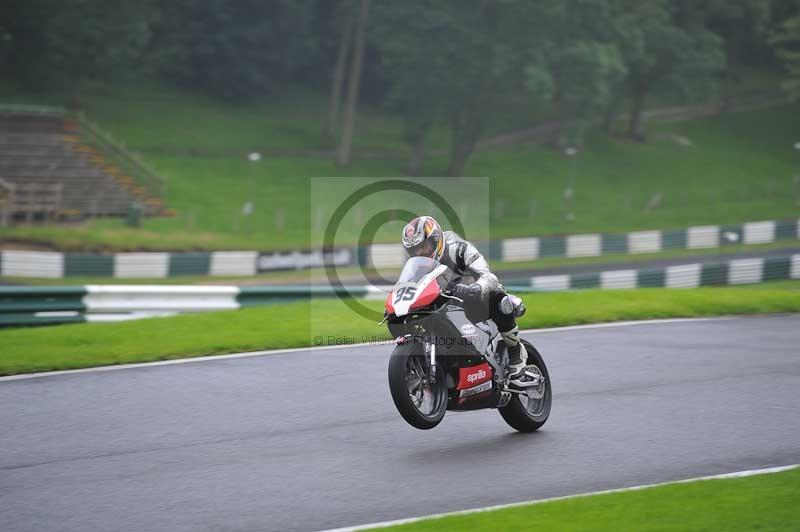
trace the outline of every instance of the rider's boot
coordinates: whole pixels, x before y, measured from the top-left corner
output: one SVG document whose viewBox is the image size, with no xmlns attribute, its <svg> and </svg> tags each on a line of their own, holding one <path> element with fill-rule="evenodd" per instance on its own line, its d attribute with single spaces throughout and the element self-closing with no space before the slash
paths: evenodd
<svg viewBox="0 0 800 532">
<path fill-rule="evenodd" d="M 527 361 L 527 352 L 524 346 L 519 339 L 519 331 L 517 325 L 512 329 L 505 332 L 501 332 L 501 336 L 506 345 L 509 356 L 508 366 L 509 372 L 509 384 L 513 386 L 520 387 L 526 380 L 524 372 Z"/>
</svg>

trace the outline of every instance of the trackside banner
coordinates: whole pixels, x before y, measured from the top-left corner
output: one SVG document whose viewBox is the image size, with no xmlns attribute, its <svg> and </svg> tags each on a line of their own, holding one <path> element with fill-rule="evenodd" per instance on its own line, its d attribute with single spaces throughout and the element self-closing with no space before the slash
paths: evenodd
<svg viewBox="0 0 800 532">
<path fill-rule="evenodd" d="M 356 254 L 354 250 L 350 249 L 339 249 L 332 251 L 301 251 L 283 252 L 263 253 L 259 254 L 257 261 L 257 272 L 263 272 L 281 270 L 304 269 L 324 266 L 326 262 L 337 267 L 354 265 L 356 261 Z"/>
</svg>

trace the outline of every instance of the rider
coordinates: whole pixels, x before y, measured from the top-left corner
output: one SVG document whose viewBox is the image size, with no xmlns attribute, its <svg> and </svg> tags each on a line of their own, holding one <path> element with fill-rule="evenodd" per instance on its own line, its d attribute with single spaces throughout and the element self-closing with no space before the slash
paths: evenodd
<svg viewBox="0 0 800 532">
<path fill-rule="evenodd" d="M 526 349 L 519 339 L 519 331 L 515 318 L 524 314 L 525 308 L 520 298 L 508 294 L 496 276 L 491 272 L 485 259 L 475 246 L 452 231 L 443 232 L 439 223 L 432 216 L 420 216 L 411 220 L 403 229 L 402 240 L 404 248 L 410 257 L 421 256 L 435 259 L 449 267 L 455 274 L 449 285 L 454 296 L 464 299 L 469 315 L 469 307 L 475 308 L 474 301 L 496 324 L 508 350 L 509 356 L 510 384 L 519 385 L 524 382 L 524 370 L 527 359 Z"/>
</svg>

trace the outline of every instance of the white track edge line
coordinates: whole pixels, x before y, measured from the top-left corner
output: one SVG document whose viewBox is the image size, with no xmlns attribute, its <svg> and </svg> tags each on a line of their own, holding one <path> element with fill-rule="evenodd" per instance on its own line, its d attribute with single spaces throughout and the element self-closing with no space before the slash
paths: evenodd
<svg viewBox="0 0 800 532">
<path fill-rule="evenodd" d="M 293 353 L 300 351 L 309 351 L 362 348 L 373 346 L 372 342 L 355 344 L 290 348 L 193 357 L 148 362 L 112 365 L 66 370 L 49 371 L 6 376 L 0 376 L 0 382 L 14 381 L 65 375 L 113 371 L 146 367 L 185 364 L 211 361 Z M 527 329 L 520 332 L 526 334 L 533 334 L 579 330 L 645 325 L 713 321 L 736 319 L 741 316 L 720 316 L 718 317 L 686 318 L 652 319 L 646 320 L 610 322 L 537 329 Z"/>
<path fill-rule="evenodd" d="M 455 516 L 466 515 L 539 504 L 594 496 L 635 491 L 664 486 L 696 482 L 700 481 L 738 478 L 782 472 L 798 468 L 800 464 L 790 465 L 743 471 L 657 483 L 583 493 L 558 497 L 511 503 L 429 515 L 424 516 L 345 527 L 325 530 L 319 532 L 355 532 L 379 528 L 384 528 Z"/>
</svg>

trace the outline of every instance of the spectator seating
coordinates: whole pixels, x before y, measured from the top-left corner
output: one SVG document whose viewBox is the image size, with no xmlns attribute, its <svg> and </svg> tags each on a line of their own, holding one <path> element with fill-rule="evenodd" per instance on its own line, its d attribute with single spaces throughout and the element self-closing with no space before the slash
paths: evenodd
<svg viewBox="0 0 800 532">
<path fill-rule="evenodd" d="M 80 219 L 89 217 L 126 215 L 133 201 L 140 203 L 147 214 L 155 214 L 164 209 L 160 199 L 152 196 L 101 149 L 83 140 L 79 124 L 63 113 L 35 113 L 0 110 L 0 223 L 58 219 Z"/>
</svg>

